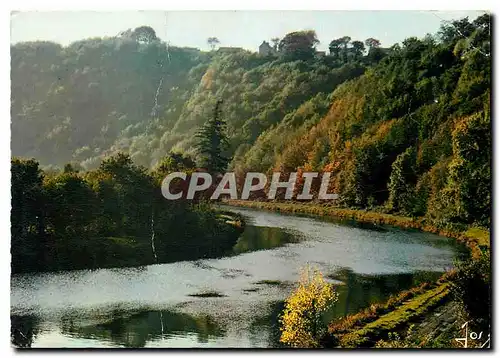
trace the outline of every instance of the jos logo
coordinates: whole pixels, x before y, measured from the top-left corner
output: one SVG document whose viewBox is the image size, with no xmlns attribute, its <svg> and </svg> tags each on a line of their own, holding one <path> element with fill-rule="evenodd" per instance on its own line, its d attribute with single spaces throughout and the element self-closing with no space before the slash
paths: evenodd
<svg viewBox="0 0 500 358">
<path fill-rule="evenodd" d="M 465 337 L 461 338 L 455 338 L 455 342 L 456 341 L 462 344 L 463 348 L 468 348 L 470 341 L 477 341 L 479 344 L 479 348 L 490 348 L 490 333 L 483 335 L 483 331 L 478 333 L 473 331 L 468 331 L 469 320 L 461 326 L 461 329 L 465 329 Z M 474 345 L 475 349 L 478 346 Z"/>
</svg>

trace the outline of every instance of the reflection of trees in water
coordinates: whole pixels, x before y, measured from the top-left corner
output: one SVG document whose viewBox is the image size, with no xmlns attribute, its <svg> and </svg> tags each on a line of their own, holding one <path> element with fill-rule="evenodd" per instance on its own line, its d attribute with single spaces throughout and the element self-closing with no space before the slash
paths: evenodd
<svg viewBox="0 0 500 358">
<path fill-rule="evenodd" d="M 112 315 L 112 320 L 108 322 L 104 323 L 83 326 L 76 324 L 73 319 L 64 319 L 61 325 L 61 329 L 64 334 L 68 334 L 75 335 L 81 338 L 98 339 L 110 341 L 118 345 L 130 348 L 140 348 L 145 346 L 147 342 L 162 338 L 168 339 L 172 335 L 179 333 L 196 333 L 198 342 L 205 343 L 212 337 L 221 337 L 224 333 L 223 329 L 217 325 L 211 317 L 206 315 L 193 317 L 187 314 L 168 311 L 149 311 L 131 314 L 127 314 L 121 311 L 115 311 Z"/>
<path fill-rule="evenodd" d="M 299 233 L 293 233 L 277 227 L 259 227 L 247 225 L 244 231 L 233 248 L 233 252 L 237 254 L 247 252 L 274 248 L 282 246 L 288 243 L 295 243 L 300 241 Z"/>
<path fill-rule="evenodd" d="M 252 346 L 256 346 L 264 340 L 266 340 L 269 348 L 283 348 L 285 346 L 279 342 L 281 334 L 280 327 L 279 318 L 284 309 L 284 301 L 276 301 L 269 304 L 266 314 L 256 316 L 256 318 L 251 322 L 249 339 L 252 343 Z M 262 337 L 266 332 L 268 336 L 267 339 L 263 339 Z"/>
<path fill-rule="evenodd" d="M 337 286 L 337 291 L 339 294 L 339 300 L 328 315 L 328 319 L 344 316 L 350 313 L 355 313 L 373 303 L 383 302 L 391 295 L 418 285 L 424 282 L 435 281 L 442 274 L 437 272 L 423 272 L 379 275 L 363 275 L 357 274 L 349 269 L 342 269 L 330 277 L 341 281 L 345 284 Z"/>
<path fill-rule="evenodd" d="M 60 323 L 60 327 L 63 334 L 84 338 L 112 342 L 117 345 L 132 348 L 144 347 L 148 341 L 152 341 L 163 338 L 167 340 L 173 335 L 185 335 L 190 333 L 196 335 L 198 343 L 206 343 L 212 338 L 224 336 L 225 330 L 221 327 L 208 315 L 195 316 L 169 311 L 161 311 L 127 312 L 120 308 L 105 317 L 105 322 L 96 324 L 94 317 L 88 317 L 94 320 L 92 323 L 83 322 L 81 317 L 63 317 Z M 391 294 L 416 286 L 425 281 L 435 281 L 441 273 L 423 272 L 386 275 L 359 275 L 348 269 L 344 269 L 329 277 L 345 282 L 335 288 L 339 294 L 339 299 L 330 312 L 325 316 L 325 320 L 329 321 L 334 318 L 357 312 L 373 303 L 385 301 Z M 265 312 L 260 312 L 251 323 L 249 338 L 253 346 L 258 346 L 267 341 L 268 347 L 277 348 L 283 346 L 279 343 L 280 331 L 279 316 L 284 308 L 283 300 L 270 303 Z M 39 330 L 39 320 L 32 316 L 11 316 L 11 341 L 14 346 L 22 348 L 30 348 Z"/>
<path fill-rule="evenodd" d="M 373 303 L 383 302 L 391 295 L 418 285 L 424 282 L 434 281 L 442 274 L 437 272 L 423 272 L 383 275 L 363 275 L 357 274 L 349 269 L 342 269 L 330 277 L 345 283 L 337 286 L 336 290 L 339 294 L 339 300 L 325 316 L 325 322 L 329 322 L 334 318 L 344 316 L 350 313 L 355 313 Z M 250 340 L 254 343 L 259 343 L 263 341 L 262 336 L 267 333 L 267 338 L 268 346 L 274 348 L 284 347 L 279 341 L 281 333 L 280 328 L 279 318 L 283 311 L 284 307 L 284 301 L 276 301 L 269 305 L 266 313 L 258 316 L 252 321 L 250 329 Z"/>
<path fill-rule="evenodd" d="M 30 348 L 33 342 L 34 338 L 38 332 L 38 320 L 33 316 L 11 316 L 11 343 L 17 348 Z"/>
</svg>

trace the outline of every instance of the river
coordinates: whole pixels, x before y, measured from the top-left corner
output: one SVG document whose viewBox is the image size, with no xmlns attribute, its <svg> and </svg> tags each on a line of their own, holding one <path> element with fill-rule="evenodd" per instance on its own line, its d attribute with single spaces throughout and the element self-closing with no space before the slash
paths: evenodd
<svg viewBox="0 0 500 358">
<path fill-rule="evenodd" d="M 426 233 L 405 231 L 394 228 L 369 225 L 362 225 L 309 217 L 287 215 L 247 209 L 230 209 L 245 215 L 247 224 L 244 232 L 230 253 L 224 257 L 129 268 L 69 271 L 63 272 L 14 275 L 11 279 L 11 332 L 13 343 L 18 347 L 82 348 L 127 347 L 131 348 L 154 347 L 279 347 L 279 331 L 278 316 L 283 308 L 283 301 L 293 288 L 299 277 L 301 268 L 307 265 L 318 268 L 335 286 L 340 297 L 330 316 L 341 316 L 385 299 L 391 294 L 437 277 L 453 265 L 454 259 L 460 257 L 463 251 L 453 240 Z"/>
</svg>

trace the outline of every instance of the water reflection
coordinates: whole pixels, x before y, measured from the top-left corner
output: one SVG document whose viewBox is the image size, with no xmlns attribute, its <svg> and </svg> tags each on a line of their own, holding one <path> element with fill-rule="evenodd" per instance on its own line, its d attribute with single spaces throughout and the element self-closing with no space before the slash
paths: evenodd
<svg viewBox="0 0 500 358">
<path fill-rule="evenodd" d="M 11 280 L 11 340 L 13 345 L 20 348 L 39 347 L 280 347 L 279 316 L 283 309 L 284 300 L 293 288 L 290 284 L 297 281 L 300 268 L 307 264 L 316 265 L 335 285 L 340 298 L 325 319 L 330 319 L 355 312 L 374 303 L 386 300 L 390 295 L 417 285 L 425 281 L 433 281 L 461 255 L 460 250 L 451 240 L 426 233 L 413 233 L 388 227 L 375 227 L 365 224 L 352 226 L 294 216 L 287 216 L 256 211 L 242 210 L 248 221 L 244 232 L 235 244 L 221 254 L 222 258 L 187 261 L 133 268 L 74 271 L 13 276 Z M 207 291 L 218 292 L 221 297 L 190 297 Z"/>
<path fill-rule="evenodd" d="M 141 348 L 145 346 L 148 341 L 154 341 L 160 339 L 167 339 L 171 336 L 180 333 L 186 334 L 191 333 L 196 333 L 197 340 L 201 343 L 207 343 L 209 338 L 223 336 L 223 332 L 222 328 L 218 326 L 210 316 L 203 315 L 195 317 L 186 314 L 168 311 L 145 311 L 137 313 L 115 312 L 114 317 L 110 322 L 102 323 L 94 325 L 82 326 L 78 325 L 78 321 L 74 319 L 64 319 L 61 325 L 61 333 L 87 339 L 91 339 L 104 340 L 112 342 L 116 345 L 128 348 Z"/>
<path fill-rule="evenodd" d="M 441 273 L 437 272 L 423 272 L 396 274 L 374 275 L 360 275 L 355 273 L 349 269 L 341 269 L 334 275 L 328 277 L 344 282 L 336 288 L 339 295 L 338 301 L 327 317 L 331 319 L 358 312 L 361 309 L 367 307 L 371 304 L 384 301 L 393 294 L 419 285 L 424 282 L 431 282 L 435 281 L 440 277 Z"/>
<path fill-rule="evenodd" d="M 290 243 L 299 243 L 304 237 L 300 232 L 273 227 L 269 227 L 247 226 L 235 245 L 232 249 L 233 254 L 239 254 L 252 251 L 271 249 L 283 246 Z"/>
<path fill-rule="evenodd" d="M 194 315 L 172 310 L 158 310 L 128 311 L 121 309 L 116 309 L 106 312 L 95 312 L 91 315 L 87 314 L 67 314 L 55 321 L 34 316 L 11 316 L 11 339 L 14 346 L 21 348 L 31 347 L 38 333 L 50 333 L 54 335 L 79 339 L 87 347 L 97 346 L 97 342 L 106 343 L 116 347 L 141 348 L 151 343 L 159 347 L 175 346 L 178 339 L 188 340 L 188 347 L 199 346 L 209 346 L 213 343 L 229 338 L 238 346 L 244 344 L 250 347 L 281 347 L 280 342 L 279 317 L 284 307 L 284 301 L 267 302 L 267 309 L 255 311 L 251 317 L 239 317 L 250 322 L 247 332 L 240 332 L 238 337 L 229 337 L 228 331 L 238 331 L 231 326 L 231 319 L 220 323 L 215 317 L 206 314 Z M 328 320 L 358 311 L 374 303 L 386 300 L 390 295 L 428 281 L 436 280 L 440 274 L 433 272 L 419 272 L 412 274 L 374 275 L 360 275 L 348 269 L 342 269 L 327 278 L 343 282 L 335 287 L 340 299 L 324 319 Z M 41 344 L 51 346 L 50 342 Z"/>
<path fill-rule="evenodd" d="M 207 343 L 215 337 L 221 337 L 225 334 L 223 328 L 216 323 L 213 318 L 207 315 L 192 316 L 184 313 L 165 310 L 160 311 L 125 312 L 117 310 L 106 315 L 105 319 L 101 317 L 94 319 L 93 323 L 89 322 L 89 317 L 63 317 L 56 322 L 45 322 L 45 326 L 41 324 L 41 320 L 33 316 L 11 316 L 11 340 L 13 345 L 18 348 L 27 348 L 31 347 L 36 336 L 41 333 L 57 333 L 64 336 L 94 341 L 100 341 L 110 343 L 115 347 L 136 348 L 144 348 L 147 342 L 153 341 L 174 339 L 178 336 L 195 336 L 198 343 Z"/>
</svg>

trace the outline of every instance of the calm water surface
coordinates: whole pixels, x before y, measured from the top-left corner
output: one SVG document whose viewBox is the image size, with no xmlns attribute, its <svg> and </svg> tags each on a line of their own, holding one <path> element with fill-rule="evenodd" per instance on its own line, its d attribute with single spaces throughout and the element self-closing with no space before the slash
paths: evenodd
<svg viewBox="0 0 500 358">
<path fill-rule="evenodd" d="M 230 209 L 245 215 L 247 222 L 245 231 L 227 256 L 221 258 L 179 262 L 135 268 L 88 270 L 66 272 L 14 275 L 11 280 L 11 316 L 13 345 L 25 347 L 244 347 L 277 347 L 279 338 L 278 316 L 283 308 L 283 301 L 293 288 L 302 267 L 308 264 L 318 268 L 338 287 L 339 299 L 331 315 L 339 316 L 354 312 L 374 302 L 381 301 L 391 294 L 437 277 L 453 265 L 454 259 L 460 256 L 462 251 L 452 240 L 427 233 L 408 232 L 386 227 L 351 225 L 314 218 L 285 215 L 247 209 Z M 198 297 L 202 294 L 218 297 Z"/>
</svg>

